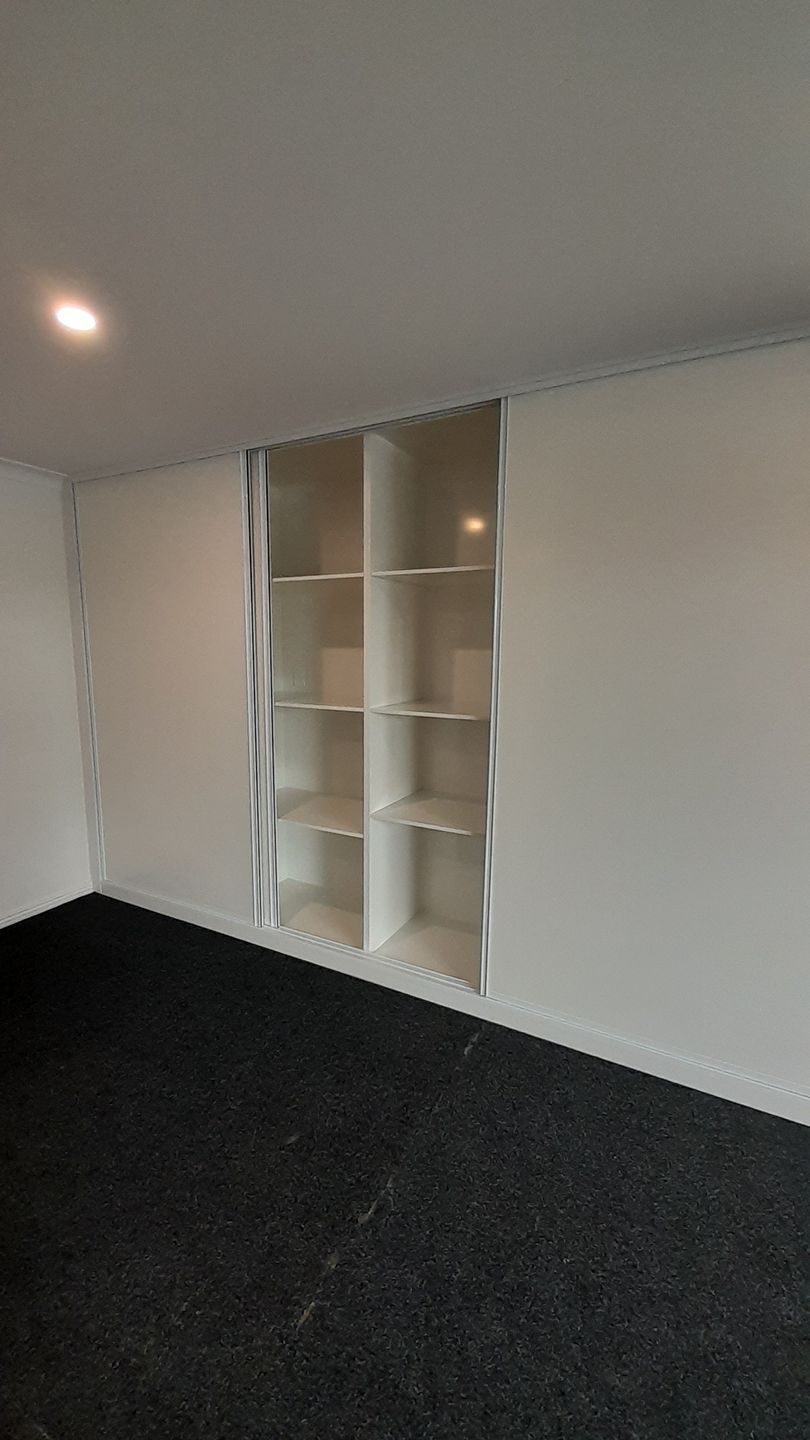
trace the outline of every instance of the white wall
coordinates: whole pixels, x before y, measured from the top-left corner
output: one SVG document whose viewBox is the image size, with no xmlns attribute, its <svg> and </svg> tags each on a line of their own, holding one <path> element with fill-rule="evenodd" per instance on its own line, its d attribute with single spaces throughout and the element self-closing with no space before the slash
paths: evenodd
<svg viewBox="0 0 810 1440">
<path fill-rule="evenodd" d="M 91 889 L 69 589 L 68 546 L 76 546 L 69 524 L 66 482 L 26 467 L 0 462 L 0 925 Z"/>
<path fill-rule="evenodd" d="M 238 456 L 231 455 L 77 486 L 82 572 L 88 618 L 102 818 L 104 881 L 136 892 L 199 907 L 200 912 L 252 921 L 253 905 L 241 483 Z"/>
<path fill-rule="evenodd" d="M 800 344 L 654 370 L 520 398 L 510 403 L 490 978 L 490 993 L 659 1050 L 705 1060 L 795 1090 L 810 1086 L 810 348 Z"/>
</svg>

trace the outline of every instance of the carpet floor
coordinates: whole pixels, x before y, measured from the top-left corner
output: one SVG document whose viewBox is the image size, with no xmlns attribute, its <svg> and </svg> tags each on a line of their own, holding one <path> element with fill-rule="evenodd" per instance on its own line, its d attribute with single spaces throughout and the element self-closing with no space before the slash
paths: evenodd
<svg viewBox="0 0 810 1440">
<path fill-rule="evenodd" d="M 114 901 L 93 895 L 0 932 L 2 1000 L 0 1027 L 0 1435 L 3 1440 L 513 1440 L 805 1440 L 810 1432 L 810 1351 L 807 1334 L 810 1140 L 800 1127 Z"/>
</svg>

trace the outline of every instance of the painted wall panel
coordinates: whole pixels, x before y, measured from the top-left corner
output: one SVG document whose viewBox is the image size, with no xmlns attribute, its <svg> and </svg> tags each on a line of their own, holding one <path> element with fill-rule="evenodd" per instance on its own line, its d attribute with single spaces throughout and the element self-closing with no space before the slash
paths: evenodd
<svg viewBox="0 0 810 1440">
<path fill-rule="evenodd" d="M 0 461 L 0 924 L 91 888 L 76 683 L 71 626 L 67 546 L 76 544 L 66 521 L 67 486 L 61 479 L 24 467 Z"/>
<path fill-rule="evenodd" d="M 82 484 L 78 491 L 81 560 L 89 628 L 106 874 L 107 881 L 245 920 L 253 916 L 241 488 L 238 457 L 234 455 Z"/>
<path fill-rule="evenodd" d="M 509 409 L 500 693 L 489 992 L 647 1045 L 718 1063 L 795 1088 L 810 1086 L 810 346 L 801 343 L 603 380 L 515 399 Z"/>
</svg>

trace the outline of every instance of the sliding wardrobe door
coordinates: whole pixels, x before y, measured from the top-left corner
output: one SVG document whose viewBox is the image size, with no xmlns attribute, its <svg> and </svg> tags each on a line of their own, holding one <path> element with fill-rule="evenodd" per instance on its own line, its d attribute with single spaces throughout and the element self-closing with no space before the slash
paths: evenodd
<svg viewBox="0 0 810 1440">
<path fill-rule="evenodd" d="M 510 401 L 489 975 L 490 994 L 674 1055 L 696 1057 L 798 1090 L 810 1085 L 808 934 L 810 926 L 810 344 L 783 345 L 562 388 Z"/>
<path fill-rule="evenodd" d="M 233 455 L 77 485 L 81 562 L 88 624 L 102 819 L 105 879 L 109 885 L 250 922 L 253 918 L 242 504 L 239 457 Z"/>
</svg>

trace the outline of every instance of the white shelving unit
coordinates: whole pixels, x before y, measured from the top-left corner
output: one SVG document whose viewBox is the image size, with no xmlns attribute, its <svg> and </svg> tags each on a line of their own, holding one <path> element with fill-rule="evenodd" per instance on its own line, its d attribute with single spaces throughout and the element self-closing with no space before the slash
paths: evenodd
<svg viewBox="0 0 810 1440">
<path fill-rule="evenodd" d="M 276 848 L 280 925 L 477 988 L 481 974 L 490 739 L 500 408 L 495 405 L 437 419 L 389 426 L 366 434 L 269 451 Z"/>
</svg>

